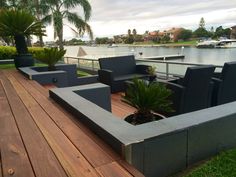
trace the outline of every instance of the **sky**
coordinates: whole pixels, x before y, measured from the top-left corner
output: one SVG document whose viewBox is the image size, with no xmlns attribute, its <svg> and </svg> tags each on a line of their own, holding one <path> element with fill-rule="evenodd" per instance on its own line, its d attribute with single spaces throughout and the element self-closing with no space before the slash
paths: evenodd
<svg viewBox="0 0 236 177">
<path fill-rule="evenodd" d="M 89 22 L 88 22 L 92 28 L 95 37 L 110 37 L 121 34 L 126 34 L 129 29 L 136 29 L 138 34 L 142 34 L 146 31 L 152 31 L 159 30 L 161 31 L 169 29 L 173 27 L 182 27 L 194 30 L 198 27 L 201 16 L 205 19 L 206 28 L 210 29 L 212 25 L 215 29 L 217 26 L 230 27 L 236 25 L 236 0 L 88 0 L 92 7 L 92 15 Z M 66 26 L 64 29 L 64 39 L 70 39 L 75 37 L 74 33 Z M 53 32 L 51 27 L 47 27 L 48 36 L 45 40 L 53 40 Z M 81 12 L 81 8 L 77 7 L 72 11 Z M 84 39 L 88 38 L 85 34 Z M 78 13 L 82 15 L 84 14 Z"/>
</svg>

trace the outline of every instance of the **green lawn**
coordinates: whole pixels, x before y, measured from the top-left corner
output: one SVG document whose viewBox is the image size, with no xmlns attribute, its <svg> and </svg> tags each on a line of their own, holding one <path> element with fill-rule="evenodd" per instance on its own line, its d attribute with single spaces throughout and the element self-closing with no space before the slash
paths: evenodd
<svg viewBox="0 0 236 177">
<path fill-rule="evenodd" d="M 11 69 L 15 68 L 15 65 L 13 64 L 0 64 L 0 69 Z"/>
<path fill-rule="evenodd" d="M 236 177 L 236 149 L 234 149 L 224 152 L 223 152 L 210 160 L 191 170 L 186 174 L 182 176 L 186 177 Z"/>
<path fill-rule="evenodd" d="M 184 45 L 189 46 L 194 46 L 198 43 L 197 42 L 196 40 L 192 40 L 190 41 L 186 41 L 176 42 L 162 43 L 158 43 L 150 41 L 140 42 L 136 42 L 133 44 L 130 45 L 153 45 L 168 46 L 180 46 Z"/>
</svg>

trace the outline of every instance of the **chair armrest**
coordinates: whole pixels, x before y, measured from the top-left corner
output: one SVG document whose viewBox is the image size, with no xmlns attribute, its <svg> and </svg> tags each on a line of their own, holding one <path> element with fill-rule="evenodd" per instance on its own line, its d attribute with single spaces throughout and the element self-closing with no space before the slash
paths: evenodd
<svg viewBox="0 0 236 177">
<path fill-rule="evenodd" d="M 169 82 L 181 85 L 183 85 L 184 77 L 180 77 L 182 78 L 178 78 L 168 81 Z"/>
<path fill-rule="evenodd" d="M 99 71 L 98 69 L 98 80 L 103 83 L 111 86 L 112 81 L 114 80 L 113 73 L 111 70 L 100 69 Z"/>
<path fill-rule="evenodd" d="M 162 83 L 166 85 L 166 87 L 172 90 L 173 88 L 173 92 L 175 90 L 183 90 L 186 88 L 183 86 L 175 83 L 164 81 L 159 81 L 157 82 Z"/>
<path fill-rule="evenodd" d="M 148 68 L 151 67 L 147 65 L 143 65 L 139 64 L 140 65 L 136 65 L 136 72 L 142 74 L 148 74 Z"/>
<path fill-rule="evenodd" d="M 219 72 L 214 72 L 213 75 L 214 78 L 220 78 L 221 77 L 221 73 Z"/>
<path fill-rule="evenodd" d="M 181 113 L 182 113 L 184 99 L 185 87 L 181 85 L 169 82 L 163 81 L 161 81 L 159 82 L 165 84 L 168 89 L 169 89 L 173 92 L 171 96 L 172 104 L 173 102 L 172 108 L 173 108 L 175 112 L 168 115 L 170 116 L 177 115 Z"/>
<path fill-rule="evenodd" d="M 212 82 L 215 82 L 213 83 L 218 82 L 222 82 L 222 80 L 218 78 L 213 77 L 212 80 Z"/>
</svg>

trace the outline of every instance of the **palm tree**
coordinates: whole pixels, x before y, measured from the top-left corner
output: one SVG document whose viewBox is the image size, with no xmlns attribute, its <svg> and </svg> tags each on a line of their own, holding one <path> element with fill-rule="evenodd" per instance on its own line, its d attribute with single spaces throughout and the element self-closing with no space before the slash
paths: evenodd
<svg viewBox="0 0 236 177">
<path fill-rule="evenodd" d="M 89 0 L 41 0 L 41 4 L 40 6 L 43 12 L 43 14 L 48 14 L 43 18 L 43 22 L 47 24 L 51 24 L 52 22 L 54 29 L 54 38 L 58 37 L 59 45 L 60 49 L 63 49 L 63 27 L 64 25 L 63 20 L 65 19 L 67 20 L 77 28 L 75 29 L 74 29 L 70 27 L 75 33 L 81 36 L 82 35 L 86 32 L 88 33 L 91 39 L 93 39 L 93 34 L 91 28 L 87 22 L 89 19 L 91 15 L 91 7 L 88 1 Z M 76 13 L 71 12 L 71 10 L 77 6 L 81 6 L 83 10 L 84 14 L 84 19 L 81 17 Z"/>
<path fill-rule="evenodd" d="M 0 13 L 0 36 L 5 37 L 13 37 L 15 42 L 16 49 L 19 56 L 24 56 L 28 54 L 28 50 L 27 45 L 25 38 L 31 36 L 29 35 L 34 35 L 39 36 L 44 35 L 45 31 L 44 27 L 40 21 L 39 21 L 32 15 L 27 11 L 23 10 L 11 9 L 7 10 L 1 10 Z"/>
</svg>

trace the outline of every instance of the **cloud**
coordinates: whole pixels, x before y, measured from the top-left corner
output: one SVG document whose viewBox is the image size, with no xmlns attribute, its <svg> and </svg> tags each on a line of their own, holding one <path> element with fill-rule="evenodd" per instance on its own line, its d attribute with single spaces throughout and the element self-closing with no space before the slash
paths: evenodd
<svg viewBox="0 0 236 177">
<path fill-rule="evenodd" d="M 159 0 L 89 0 L 92 7 L 92 16 L 89 23 L 92 27 L 95 37 L 108 36 L 112 37 L 114 35 L 127 33 L 127 30 L 135 28 L 140 34 L 144 33 L 147 30 L 151 31 L 154 30 L 162 30 L 174 27 L 183 27 L 191 29 L 197 29 L 201 17 L 203 16 L 206 22 L 206 27 L 210 28 L 212 26 L 216 27 L 220 25 L 228 27 L 236 25 L 236 0 L 213 0 L 209 1 L 205 0 L 167 0 L 163 1 Z M 64 36 L 67 38 L 74 37 L 74 35 L 68 28 L 64 28 Z M 78 12 L 82 15 L 82 9 L 78 7 L 72 11 Z M 50 34 L 52 33 L 52 29 L 50 29 Z"/>
<path fill-rule="evenodd" d="M 142 33 L 148 30 L 154 30 L 161 29 L 170 28 L 174 26 L 182 26 L 188 28 L 193 29 L 197 28 L 200 18 L 203 17 L 205 18 L 207 27 L 221 25 L 226 26 L 230 24 L 235 24 L 236 14 L 236 8 L 231 8 L 236 6 L 236 1 L 226 0 L 214 0 L 210 1 L 202 0 L 167 0 L 163 1 L 157 0 L 128 0 L 89 0 L 93 8 L 93 15 L 91 19 L 90 23 L 96 36 L 111 36 L 115 34 L 119 34 L 126 33 L 129 28 L 136 28 L 138 32 Z"/>
</svg>

